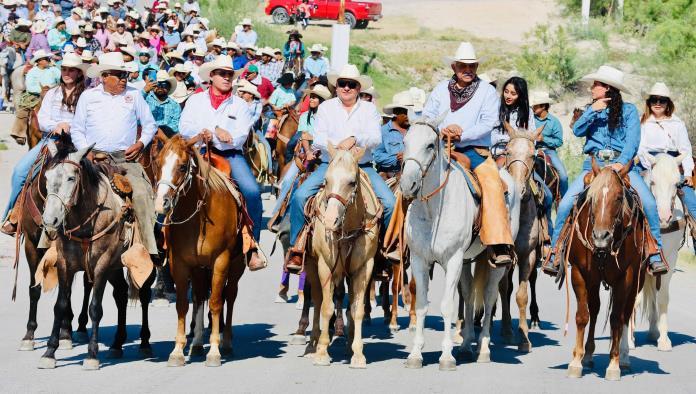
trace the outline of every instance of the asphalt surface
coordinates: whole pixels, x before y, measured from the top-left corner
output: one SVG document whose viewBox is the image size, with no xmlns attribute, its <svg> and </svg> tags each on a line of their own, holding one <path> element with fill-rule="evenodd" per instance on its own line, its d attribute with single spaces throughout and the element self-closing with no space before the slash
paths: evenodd
<svg viewBox="0 0 696 394">
<path fill-rule="evenodd" d="M 639 348 L 631 353 L 632 371 L 624 373 L 621 382 L 606 382 L 603 378 L 608 361 L 608 330 L 598 325 L 598 343 L 594 371 L 587 371 L 582 379 L 566 379 L 567 364 L 571 359 L 574 340 L 574 298 L 571 294 L 571 321 L 568 336 L 564 337 L 565 293 L 557 290 L 552 281 L 544 275 L 538 283 L 541 329 L 529 334 L 534 347 L 529 354 L 518 353 L 515 346 L 504 346 L 499 335 L 499 321 L 494 322 L 490 364 L 481 364 L 459 359 L 456 372 L 438 371 L 442 323 L 439 312 L 443 272 L 437 267 L 429 296 L 431 305 L 426 321 L 425 367 L 420 370 L 405 369 L 404 364 L 413 336 L 407 329 L 408 314 L 401 308 L 399 322 L 401 330 L 392 336 L 383 322 L 381 308 L 372 312 L 372 325 L 364 328 L 367 370 L 349 370 L 344 338 L 335 338 L 329 350 L 333 362 L 330 367 L 313 366 L 311 360 L 302 357 L 304 347 L 288 345 L 288 340 L 296 328 L 299 315 L 294 304 L 273 304 L 281 273 L 281 254 L 276 252 L 266 270 L 243 275 L 234 314 L 234 356 L 224 358 L 220 368 L 205 368 L 204 357 L 193 358 L 182 368 L 169 368 L 165 364 L 173 347 L 176 328 L 176 312 L 174 306 L 150 308 L 150 325 L 155 357 L 146 361 L 138 357 L 140 307 L 134 306 L 128 308 L 128 338 L 123 359 L 107 360 L 106 351 L 115 331 L 116 310 L 108 288 L 104 300 L 104 316 L 101 326 L 101 370 L 83 372 L 81 364 L 86 354 L 86 345 L 77 343 L 73 350 L 57 352 L 58 364 L 56 370 L 37 370 L 50 330 L 57 291 L 43 294 L 39 306 L 36 350 L 30 353 L 16 351 L 24 334 L 28 310 L 28 269 L 23 257 L 20 264 L 18 300 L 13 303 L 10 298 L 14 276 L 12 261 L 14 254 L 14 240 L 4 235 L 0 237 L 0 318 L 3 328 L 0 342 L 0 392 L 192 392 L 217 391 L 261 393 L 294 392 L 464 392 L 650 392 L 688 393 L 696 391 L 696 315 L 693 310 L 696 281 L 696 267 L 682 264 L 673 278 L 670 311 L 670 337 L 675 348 L 669 353 L 658 352 L 654 344 L 646 343 L 646 323 L 640 323 L 637 338 Z M 12 117 L 3 113 L 0 117 L 0 137 L 10 149 L 0 152 L 0 201 L 4 207 L 9 191 L 9 181 L 13 165 L 27 148 L 15 145 L 8 135 Z M 262 248 L 269 254 L 274 235 L 264 230 L 261 241 Z M 81 305 L 82 287 L 75 285 L 72 301 L 76 309 Z M 295 294 L 297 279 L 292 277 L 291 294 Z M 264 203 L 269 210 L 273 199 Z M 604 308 L 600 314 L 603 324 L 605 313 Z M 513 307 L 513 320 L 518 315 Z"/>
</svg>

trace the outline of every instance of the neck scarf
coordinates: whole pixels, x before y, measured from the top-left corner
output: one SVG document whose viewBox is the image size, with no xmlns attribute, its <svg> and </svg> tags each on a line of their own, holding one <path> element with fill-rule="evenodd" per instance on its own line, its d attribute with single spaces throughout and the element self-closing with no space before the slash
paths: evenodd
<svg viewBox="0 0 696 394">
<path fill-rule="evenodd" d="M 449 82 L 448 87 L 450 98 L 450 108 L 452 112 L 455 112 L 461 108 L 468 103 L 475 93 L 478 87 L 481 80 L 477 77 L 470 85 L 460 89 L 457 85 L 457 79 L 455 74 Z"/>
<path fill-rule="evenodd" d="M 217 110 L 222 103 L 223 102 L 231 96 L 232 92 L 231 89 L 227 94 L 217 95 L 214 93 L 212 88 L 209 89 L 209 94 L 211 102 L 212 107 Z"/>
</svg>

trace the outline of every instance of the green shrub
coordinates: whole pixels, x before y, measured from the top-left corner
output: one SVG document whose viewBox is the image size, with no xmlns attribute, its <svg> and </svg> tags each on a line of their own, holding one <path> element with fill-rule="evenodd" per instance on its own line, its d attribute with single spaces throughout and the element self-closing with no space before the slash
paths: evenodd
<svg viewBox="0 0 696 394">
<path fill-rule="evenodd" d="M 577 52 L 569 41 L 568 35 L 563 27 L 559 26 L 554 30 L 550 30 L 547 25 L 538 25 L 532 33 L 530 42 L 523 46 L 521 55 L 516 60 L 516 65 L 519 71 L 534 84 L 544 85 L 553 88 L 570 88 L 579 78 L 576 68 Z"/>
</svg>

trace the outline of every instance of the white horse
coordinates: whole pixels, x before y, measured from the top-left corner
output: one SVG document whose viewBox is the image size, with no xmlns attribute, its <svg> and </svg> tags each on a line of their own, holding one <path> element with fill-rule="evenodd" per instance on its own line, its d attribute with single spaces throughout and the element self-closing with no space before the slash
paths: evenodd
<svg viewBox="0 0 696 394">
<path fill-rule="evenodd" d="M 685 234 L 685 215 L 681 202 L 677 197 L 678 186 L 681 181 L 679 165 L 687 155 L 683 154 L 675 158 L 667 154 L 647 155 L 652 165 L 645 177 L 646 182 L 650 187 L 656 200 L 662 233 L 663 252 L 670 268 L 668 272 L 661 276 L 661 287 L 657 291 L 655 276 L 647 275 L 642 292 L 637 295 L 634 311 L 638 311 L 642 304 L 642 315 L 649 321 L 649 328 L 648 339 L 657 342 L 658 351 L 672 351 L 672 346 L 668 334 L 667 314 L 669 299 L 669 286 L 671 278 L 675 270 L 678 258 L 678 252 L 683 242 Z M 635 348 L 635 323 L 630 322 L 629 345 L 631 349 Z"/>
<path fill-rule="evenodd" d="M 444 325 L 441 356 L 439 362 L 440 370 L 456 370 L 456 361 L 452 354 L 453 346 L 451 328 L 453 301 L 457 282 L 459 280 L 466 309 L 464 335 L 462 350 L 469 351 L 474 334 L 473 321 L 474 306 L 483 304 L 485 312 L 482 329 L 478 340 L 479 362 L 487 362 L 491 359 L 489 349 L 491 314 L 498 292 L 498 284 L 505 274 L 506 267 L 491 268 L 487 262 L 478 263 L 472 276 L 473 263 L 462 272 L 464 261 L 473 259 L 485 249 L 480 242 L 472 237 L 472 228 L 479 208 L 469 188 L 463 171 L 453 168 L 448 172 L 448 161 L 435 122 L 414 122 L 404 139 L 404 164 L 400 185 L 405 198 L 414 199 L 409 208 L 405 221 L 406 240 L 411 252 L 411 265 L 416 283 L 416 331 L 412 348 L 405 365 L 409 368 L 422 368 L 422 350 L 424 343 L 423 328 L 428 306 L 429 271 L 433 263 L 438 262 L 445 271 L 445 290 L 440 304 Z M 517 196 L 511 177 L 504 170 L 500 172 L 510 189 L 509 196 Z M 511 206 L 511 217 L 516 218 L 519 214 L 519 205 L 516 200 Z M 513 238 L 517 231 L 517 220 L 513 224 Z"/>
</svg>

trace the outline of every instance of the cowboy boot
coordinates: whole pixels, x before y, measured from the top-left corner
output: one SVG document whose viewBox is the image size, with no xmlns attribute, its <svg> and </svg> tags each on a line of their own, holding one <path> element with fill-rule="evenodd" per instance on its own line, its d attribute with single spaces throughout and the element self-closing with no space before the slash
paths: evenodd
<svg viewBox="0 0 696 394">
<path fill-rule="evenodd" d="M 285 270 L 289 272 L 296 273 L 301 272 L 303 268 L 303 264 L 302 253 L 296 251 L 291 248 L 288 251 L 285 260 Z"/>
<path fill-rule="evenodd" d="M 15 236 L 17 229 L 17 224 L 12 222 L 11 220 L 7 219 L 3 224 L 0 230 L 3 233 L 11 236 Z"/>
<path fill-rule="evenodd" d="M 662 250 L 657 254 L 651 255 L 649 259 L 649 269 L 653 276 L 658 276 L 663 275 L 669 271 L 669 266 L 666 262 Z"/>
<path fill-rule="evenodd" d="M 548 275 L 553 277 L 557 276 L 559 272 L 558 267 L 555 261 L 555 250 L 550 250 L 544 261 L 542 265 L 542 271 Z"/>
<path fill-rule="evenodd" d="M 502 266 L 507 265 L 512 263 L 512 259 L 510 249 L 510 245 L 499 244 L 497 245 L 492 245 L 488 247 L 489 252 L 491 256 L 491 263 L 496 266 Z"/>
</svg>

